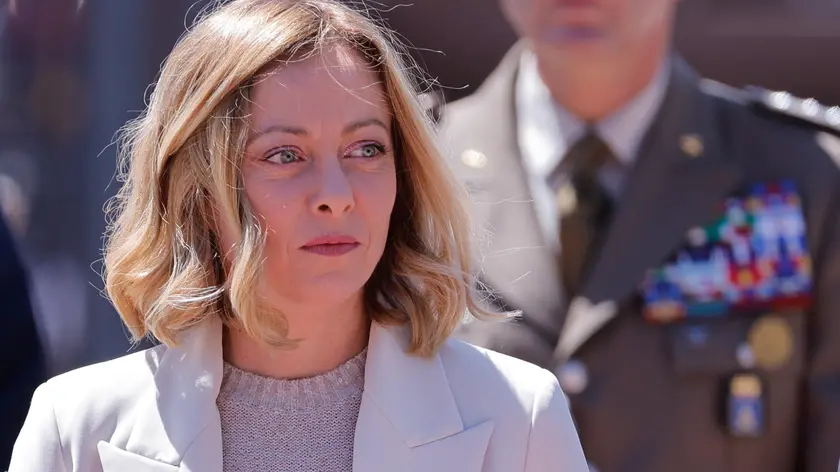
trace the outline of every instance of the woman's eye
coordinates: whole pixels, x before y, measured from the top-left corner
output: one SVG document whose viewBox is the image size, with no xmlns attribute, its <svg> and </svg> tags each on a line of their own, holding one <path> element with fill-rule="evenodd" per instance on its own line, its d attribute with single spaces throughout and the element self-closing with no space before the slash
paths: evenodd
<svg viewBox="0 0 840 472">
<path fill-rule="evenodd" d="M 300 157 L 297 152 L 293 149 L 279 149 L 268 156 L 266 160 L 277 163 L 282 164 L 288 164 L 300 160 Z"/>
<path fill-rule="evenodd" d="M 384 153 L 386 148 L 378 144 L 374 143 L 368 143 L 359 146 L 351 150 L 349 154 L 351 157 L 368 158 L 372 158 Z"/>
</svg>

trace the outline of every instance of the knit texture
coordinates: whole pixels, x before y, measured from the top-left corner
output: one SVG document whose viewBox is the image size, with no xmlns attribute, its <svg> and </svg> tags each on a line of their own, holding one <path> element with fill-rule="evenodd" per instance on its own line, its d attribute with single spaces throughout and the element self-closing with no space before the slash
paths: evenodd
<svg viewBox="0 0 840 472">
<path fill-rule="evenodd" d="M 221 418 L 224 472 L 352 472 L 354 435 L 363 391 L 366 350 L 330 372 L 313 377 L 293 380 L 280 380 L 252 374 L 225 363 L 223 380 L 217 403 Z"/>
</svg>

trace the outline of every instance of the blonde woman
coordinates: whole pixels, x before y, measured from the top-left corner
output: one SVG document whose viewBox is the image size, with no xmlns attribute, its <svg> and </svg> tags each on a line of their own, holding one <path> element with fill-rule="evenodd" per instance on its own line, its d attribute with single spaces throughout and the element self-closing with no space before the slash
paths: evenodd
<svg viewBox="0 0 840 472">
<path fill-rule="evenodd" d="M 106 290 L 136 339 L 151 333 L 164 343 L 156 348 L 59 376 L 39 387 L 14 451 L 10 472 L 51 472 L 438 471 L 587 471 L 587 467 L 564 396 L 550 372 L 449 338 L 466 310 L 485 317 L 470 292 L 468 223 L 457 186 L 436 149 L 405 65 L 373 21 L 329 0 L 234 0 L 208 14 L 185 35 L 168 58 L 146 113 L 128 127 L 125 143 L 126 177 L 106 251 Z"/>
</svg>

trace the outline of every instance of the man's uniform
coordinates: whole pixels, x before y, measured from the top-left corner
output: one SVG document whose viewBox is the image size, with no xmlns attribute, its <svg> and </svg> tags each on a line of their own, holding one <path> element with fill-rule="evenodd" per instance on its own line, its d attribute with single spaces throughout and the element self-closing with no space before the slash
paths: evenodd
<svg viewBox="0 0 840 472">
<path fill-rule="evenodd" d="M 814 472 L 834 469 L 840 456 L 840 137 L 840 110 L 782 93 L 734 89 L 699 78 L 678 56 L 670 57 L 650 85 L 623 109 L 603 122 L 585 126 L 552 102 L 524 46 L 516 46 L 474 95 L 446 106 L 441 124 L 442 144 L 475 203 L 473 216 L 488 236 L 480 251 L 483 284 L 493 291 L 499 307 L 522 311 L 522 319 L 508 323 L 471 322 L 459 334 L 470 342 L 519 357 L 555 371 L 568 395 L 587 458 L 601 472 Z M 570 216 L 587 203 L 587 194 L 571 184 L 573 149 L 584 135 L 595 135 L 610 157 L 600 160 L 588 183 L 598 182 L 600 198 L 610 202 L 606 223 L 593 227 L 594 250 L 564 233 L 577 224 Z M 584 252 L 582 275 L 575 285 L 560 275 Z"/>
</svg>

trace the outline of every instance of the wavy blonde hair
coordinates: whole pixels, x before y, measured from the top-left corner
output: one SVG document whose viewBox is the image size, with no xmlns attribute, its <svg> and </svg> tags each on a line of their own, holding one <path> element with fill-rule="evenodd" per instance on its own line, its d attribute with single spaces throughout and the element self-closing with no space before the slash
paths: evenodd
<svg viewBox="0 0 840 472">
<path fill-rule="evenodd" d="M 254 338 L 276 346 L 290 346 L 285 316 L 260 306 L 255 290 L 261 277 L 264 233 L 244 193 L 239 168 L 248 131 L 249 89 L 258 74 L 266 68 L 337 43 L 349 45 L 378 70 L 393 112 L 398 185 L 386 249 L 365 289 L 366 310 L 373 321 L 384 324 L 410 324 L 412 335 L 410 351 L 424 356 L 434 353 L 468 312 L 483 317 L 488 314 L 477 301 L 470 265 L 469 223 L 463 193 L 435 146 L 432 128 L 418 100 L 418 90 L 403 53 L 398 52 L 387 32 L 362 14 L 331 0 L 236 0 L 221 3 L 204 15 L 180 40 L 166 61 L 145 112 L 124 128 L 120 148 L 120 173 L 124 184 L 108 210 L 113 215 L 105 249 L 105 289 L 136 341 L 151 334 L 167 345 L 175 345 L 179 333 L 209 316 L 221 316 L 226 323 L 234 323 Z M 226 268 L 222 263 L 216 235 L 218 223 L 237 230 L 239 243 Z"/>
</svg>

